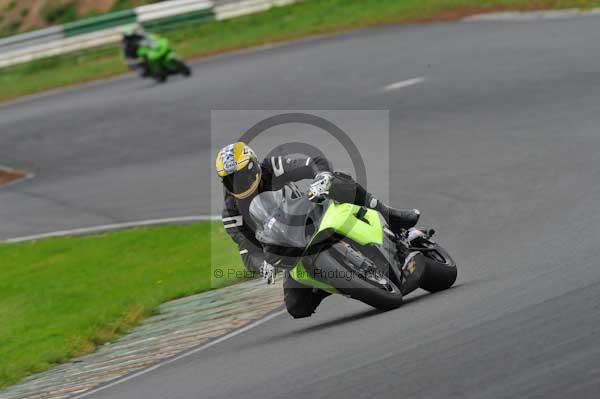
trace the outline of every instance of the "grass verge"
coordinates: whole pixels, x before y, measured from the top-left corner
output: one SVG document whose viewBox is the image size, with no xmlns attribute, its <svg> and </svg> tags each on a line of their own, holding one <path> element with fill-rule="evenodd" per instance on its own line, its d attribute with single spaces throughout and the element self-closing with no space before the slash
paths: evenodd
<svg viewBox="0 0 600 399">
<path fill-rule="evenodd" d="M 144 318 L 156 312 L 160 304 L 166 301 L 238 282 L 240 279 L 216 278 L 211 277 L 211 264 L 234 270 L 243 270 L 235 246 L 220 226 L 214 222 L 187 226 L 168 226 L 117 232 L 98 236 L 52 239 L 20 244 L 0 244 L 0 316 L 0 388 L 16 383 L 25 376 L 42 371 L 76 356 L 91 352 L 98 346 L 117 337 Z"/>
<path fill-rule="evenodd" d="M 380 25 L 415 22 L 426 22 L 455 19 L 472 14 L 495 11 L 575 8 L 590 8 L 600 5 L 599 0 L 488 0 L 484 2 L 477 0 L 308 0 L 301 3 L 272 9 L 266 12 L 225 21 L 187 27 L 167 34 L 183 56 L 197 57 L 314 35 L 324 34 Z M 116 75 L 126 72 L 116 47 L 60 56 L 0 70 L 0 102 L 52 89 Z"/>
</svg>

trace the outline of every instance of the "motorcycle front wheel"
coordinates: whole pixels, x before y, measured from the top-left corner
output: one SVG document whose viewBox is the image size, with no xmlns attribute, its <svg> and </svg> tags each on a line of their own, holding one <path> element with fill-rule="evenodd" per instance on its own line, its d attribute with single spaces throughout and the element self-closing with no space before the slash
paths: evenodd
<svg viewBox="0 0 600 399">
<path fill-rule="evenodd" d="M 167 81 L 168 77 L 168 72 L 160 65 L 155 68 L 155 70 L 153 74 L 153 78 L 159 83 L 164 83 Z"/>
<path fill-rule="evenodd" d="M 426 263 L 425 270 L 420 282 L 419 287 L 429 292 L 438 292 L 450 288 L 455 282 L 457 278 L 457 268 L 455 262 L 445 249 L 436 243 L 433 243 L 427 240 L 424 240 L 418 244 L 424 248 L 421 251 L 425 257 Z"/>
<path fill-rule="evenodd" d="M 348 246 L 339 243 L 334 245 L 329 249 L 319 253 L 313 261 L 311 267 L 317 270 L 320 280 L 334 287 L 342 294 L 362 302 L 380 310 L 386 311 L 394 309 L 398 307 L 402 304 L 403 296 L 400 288 L 393 283 L 389 278 L 386 278 L 387 284 L 382 285 L 363 276 L 359 276 L 346 260 Z"/>
</svg>

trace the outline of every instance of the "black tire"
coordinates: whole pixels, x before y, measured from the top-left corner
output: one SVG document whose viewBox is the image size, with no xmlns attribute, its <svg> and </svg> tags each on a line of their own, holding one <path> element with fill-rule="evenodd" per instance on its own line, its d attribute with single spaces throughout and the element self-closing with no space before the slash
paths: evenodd
<svg viewBox="0 0 600 399">
<path fill-rule="evenodd" d="M 161 71 L 162 72 L 158 72 L 154 77 L 155 80 L 159 83 L 164 83 L 167 81 L 168 77 L 169 76 L 165 73 Z"/>
<path fill-rule="evenodd" d="M 402 305 L 403 297 L 399 287 L 395 286 L 394 292 L 379 287 L 363 278 L 356 277 L 356 275 L 349 280 L 344 279 L 353 271 L 338 260 L 338 256 L 334 256 L 333 251 L 337 251 L 336 247 L 343 244 L 336 244 L 329 249 L 321 253 L 315 258 L 315 263 L 320 270 L 320 276 L 342 276 L 335 278 L 322 277 L 318 279 L 333 286 L 341 293 L 383 311 L 387 311 L 395 309 Z M 338 251 L 338 255 L 342 252 Z"/>
<path fill-rule="evenodd" d="M 172 61 L 174 62 L 173 63 L 178 73 L 179 73 L 186 77 L 190 77 L 192 75 L 192 71 L 183 61 L 176 59 Z"/>
<path fill-rule="evenodd" d="M 455 262 L 445 249 L 438 245 L 427 242 L 423 245 L 430 250 L 421 252 L 425 255 L 426 263 L 426 267 L 420 282 L 420 288 L 430 292 L 438 292 L 450 288 L 455 282 L 457 278 L 457 268 Z"/>
<path fill-rule="evenodd" d="M 156 82 L 160 83 L 164 83 L 167 81 L 169 73 L 168 71 L 163 64 L 161 60 L 158 60 L 154 65 L 150 66 L 151 70 L 152 76 Z"/>
</svg>

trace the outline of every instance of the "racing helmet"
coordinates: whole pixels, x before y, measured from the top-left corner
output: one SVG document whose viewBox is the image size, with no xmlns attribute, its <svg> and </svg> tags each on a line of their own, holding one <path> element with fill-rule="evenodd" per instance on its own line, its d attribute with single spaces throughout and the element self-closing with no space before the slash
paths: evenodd
<svg viewBox="0 0 600 399">
<path fill-rule="evenodd" d="M 260 184 L 262 172 L 259 161 L 255 153 L 249 146 L 242 142 L 236 142 L 225 147 L 219 151 L 216 160 L 216 167 L 217 173 L 226 189 L 229 192 L 235 197 L 239 199 L 244 199 L 249 197 L 256 192 Z"/>
<path fill-rule="evenodd" d="M 144 31 L 141 25 L 140 25 L 136 23 L 134 24 L 128 25 L 121 29 L 121 33 L 124 39 L 134 38 L 138 37 L 142 37 L 144 35 Z"/>
</svg>

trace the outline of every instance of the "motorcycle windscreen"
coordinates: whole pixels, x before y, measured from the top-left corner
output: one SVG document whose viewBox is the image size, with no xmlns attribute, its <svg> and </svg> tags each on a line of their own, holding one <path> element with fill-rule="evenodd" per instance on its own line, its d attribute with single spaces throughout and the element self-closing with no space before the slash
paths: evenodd
<svg viewBox="0 0 600 399">
<path fill-rule="evenodd" d="M 262 244 L 284 247 L 305 248 L 308 243 L 316 221 L 320 218 L 322 212 L 319 205 L 313 203 L 303 196 L 295 186 L 289 185 L 280 190 L 263 192 L 253 199 L 250 206 L 250 214 L 256 226 L 255 236 Z"/>
</svg>

